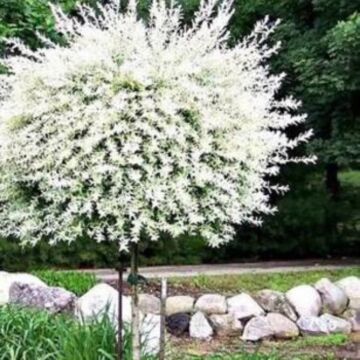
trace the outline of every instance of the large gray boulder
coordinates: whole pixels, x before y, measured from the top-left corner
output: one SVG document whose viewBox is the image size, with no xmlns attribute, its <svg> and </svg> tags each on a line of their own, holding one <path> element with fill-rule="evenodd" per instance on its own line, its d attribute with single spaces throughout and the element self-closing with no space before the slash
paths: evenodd
<svg viewBox="0 0 360 360">
<path fill-rule="evenodd" d="M 341 318 L 334 316 L 330 314 L 324 314 L 319 317 L 309 316 L 303 316 L 298 320 L 297 324 L 300 330 L 303 334 L 312 335 L 322 335 L 338 333 L 342 333 L 347 334 L 351 332 L 351 326 L 350 322 Z"/>
<path fill-rule="evenodd" d="M 249 320 L 245 326 L 244 331 L 242 337 L 243 340 L 248 341 L 258 341 L 264 339 L 269 338 L 273 336 L 273 330 L 265 316 L 256 316 Z"/>
<path fill-rule="evenodd" d="M 153 295 L 149 294 L 139 294 L 139 309 L 145 314 L 150 314 L 159 315 L 160 313 L 160 299 Z"/>
<path fill-rule="evenodd" d="M 190 337 L 203 340 L 211 338 L 213 334 L 213 330 L 209 322 L 205 316 L 202 312 L 198 311 L 192 316 L 189 329 Z"/>
<path fill-rule="evenodd" d="M 346 294 L 343 289 L 338 286 L 334 284 L 327 278 L 322 278 L 324 279 L 319 280 L 315 285 L 316 290 L 320 293 L 322 301 L 323 307 L 322 311 L 325 313 L 329 313 L 331 314 L 338 315 L 342 314 L 345 310 L 347 306 L 349 300 Z"/>
<path fill-rule="evenodd" d="M 101 318 L 106 315 L 114 325 L 116 328 L 118 325 L 118 306 L 119 292 L 109 285 L 105 284 L 97 284 L 84 295 L 76 301 L 76 305 L 75 314 L 80 321 L 89 322 Z M 126 323 L 131 323 L 131 298 L 123 295 L 122 300 L 122 305 L 123 321 Z"/>
<path fill-rule="evenodd" d="M 251 296 L 245 293 L 232 297 L 227 300 L 228 306 L 228 312 L 233 315 L 236 319 L 243 320 L 248 319 L 252 317 L 264 315 L 266 313 Z"/>
<path fill-rule="evenodd" d="M 326 322 L 322 321 L 320 317 L 314 316 L 302 316 L 298 319 L 297 324 L 302 334 L 307 335 L 325 335 L 329 333 L 328 326 Z"/>
<path fill-rule="evenodd" d="M 210 321 L 214 329 L 216 334 L 219 336 L 231 336 L 240 335 L 242 331 L 243 327 L 241 322 L 239 321 L 241 320 L 236 319 L 233 314 L 215 314 L 210 316 Z"/>
<path fill-rule="evenodd" d="M 9 295 L 11 286 L 13 283 L 30 284 L 47 287 L 47 285 L 41 280 L 37 277 L 33 275 L 24 273 L 13 273 L 1 272 L 0 277 L 0 306 L 9 303 Z"/>
<path fill-rule="evenodd" d="M 227 304 L 226 299 L 224 296 L 217 294 L 205 294 L 200 297 L 195 304 L 195 310 L 200 311 L 204 313 L 209 315 L 212 314 L 225 314 L 227 311 Z"/>
<path fill-rule="evenodd" d="M 297 316 L 295 311 L 291 305 L 287 300 L 284 293 L 277 291 L 267 289 L 260 291 L 256 294 L 255 298 L 258 303 L 262 308 L 268 312 L 279 313 L 284 315 L 293 321 L 297 321 Z"/>
<path fill-rule="evenodd" d="M 295 338 L 299 336 L 299 330 L 295 323 L 283 315 L 279 313 L 270 313 L 265 317 L 272 331 L 273 336 L 278 339 L 288 339 Z"/>
<path fill-rule="evenodd" d="M 193 297 L 189 296 L 171 296 L 166 299 L 166 315 L 169 316 L 179 313 L 192 313 L 194 309 L 194 304 L 195 300 Z"/>
<path fill-rule="evenodd" d="M 49 287 L 40 285 L 21 283 L 16 282 L 11 285 L 9 293 L 9 303 L 24 307 L 28 307 L 47 311 L 53 314 L 66 313 L 72 314 L 75 308 L 76 296 L 72 293 L 62 288 L 56 287 Z"/>
<path fill-rule="evenodd" d="M 351 326 L 350 322 L 341 318 L 334 316 L 330 314 L 324 314 L 320 316 L 321 321 L 324 321 L 327 325 L 329 334 L 339 333 L 348 334 L 351 332 Z"/>
<path fill-rule="evenodd" d="M 343 279 L 337 282 L 336 281 L 336 285 L 340 287 L 345 293 L 349 299 L 349 307 L 356 310 L 359 309 L 360 311 L 360 280 L 359 278 L 354 276 L 350 276 Z"/>
<path fill-rule="evenodd" d="M 303 316 L 317 316 L 320 314 L 322 307 L 322 303 L 321 298 L 319 294 L 313 286 L 307 285 L 301 285 L 293 288 L 286 293 L 286 298 L 294 308 L 297 313 L 300 317 Z"/>
</svg>

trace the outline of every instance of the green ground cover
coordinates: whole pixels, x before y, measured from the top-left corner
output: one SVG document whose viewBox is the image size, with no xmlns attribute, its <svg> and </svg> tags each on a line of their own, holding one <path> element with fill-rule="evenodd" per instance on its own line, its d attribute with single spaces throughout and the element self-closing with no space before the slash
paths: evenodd
<svg viewBox="0 0 360 360">
<path fill-rule="evenodd" d="M 255 292 L 267 288 L 279 291 L 286 291 L 295 286 L 303 284 L 312 284 L 324 277 L 328 278 L 333 281 L 349 276 L 360 276 L 360 267 L 356 266 L 352 267 L 333 270 L 318 270 L 300 271 L 285 273 L 278 273 L 231 275 L 226 275 L 212 276 L 202 275 L 189 278 L 172 278 L 169 283 L 176 287 L 193 288 L 208 291 L 227 293 L 231 293 L 243 291 L 250 292 Z"/>
<path fill-rule="evenodd" d="M 74 271 L 65 271 L 43 270 L 35 271 L 34 270 L 33 274 L 43 280 L 46 284 L 50 286 L 61 287 L 73 292 L 74 293 L 79 296 L 83 295 L 85 293 L 93 287 L 98 282 L 96 278 L 93 274 L 76 272 Z"/>
</svg>

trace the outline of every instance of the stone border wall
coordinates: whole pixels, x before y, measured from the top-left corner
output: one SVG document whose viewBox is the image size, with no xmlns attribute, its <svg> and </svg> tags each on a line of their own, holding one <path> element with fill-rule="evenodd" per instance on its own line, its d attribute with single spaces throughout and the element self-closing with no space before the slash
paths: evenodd
<svg viewBox="0 0 360 360">
<path fill-rule="evenodd" d="M 312 285 L 303 285 L 297 286 L 284 293 L 266 289 L 251 295 L 243 292 L 229 298 L 219 294 L 205 294 L 196 299 L 190 296 L 174 296 L 166 298 L 166 319 L 167 331 L 174 336 L 189 336 L 194 339 L 207 340 L 216 336 L 238 336 L 245 341 L 258 341 L 269 338 L 282 339 L 292 339 L 302 335 L 320 335 L 356 332 L 360 331 L 360 278 L 351 276 L 334 283 L 325 278 Z M 106 284 L 99 284 L 90 289 L 86 294 L 79 298 L 65 289 L 50 287 L 31 274 L 12 274 L 0 271 L 0 305 L 11 304 L 45 310 L 54 314 L 65 313 L 71 314 L 81 321 L 88 321 L 97 317 L 107 311 L 111 321 L 117 327 L 118 291 Z M 139 297 L 142 323 L 140 331 L 146 335 L 148 353 L 154 353 L 158 351 L 160 331 L 160 301 L 156 296 L 142 293 Z M 123 296 L 123 314 L 125 322 L 131 323 L 131 297 Z"/>
</svg>

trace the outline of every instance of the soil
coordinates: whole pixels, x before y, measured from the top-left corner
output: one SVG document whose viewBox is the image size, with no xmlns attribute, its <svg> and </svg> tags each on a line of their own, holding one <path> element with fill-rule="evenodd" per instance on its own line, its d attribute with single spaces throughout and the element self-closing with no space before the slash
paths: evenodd
<svg viewBox="0 0 360 360">
<path fill-rule="evenodd" d="M 176 284 L 176 285 L 168 283 L 167 296 L 184 295 L 188 295 L 192 296 L 196 298 L 200 296 L 204 293 L 203 290 L 198 288 L 187 285 Z M 161 285 L 159 280 L 148 280 L 146 284 L 141 284 L 139 293 L 143 293 L 152 294 L 160 298 L 161 290 Z M 123 287 L 123 291 L 124 295 L 130 295 L 131 291 L 129 284 L 126 282 L 124 282 Z M 118 281 L 113 281 L 109 280 L 111 281 L 107 281 L 108 284 L 117 289 L 118 289 Z"/>
<path fill-rule="evenodd" d="M 275 350 L 282 360 L 292 360 L 305 358 L 309 360 L 327 360 L 331 359 L 344 360 L 360 360 L 360 333 L 351 335 L 350 342 L 344 345 L 338 346 L 291 346 L 291 341 L 264 341 L 261 343 L 247 343 L 240 341 L 238 337 L 216 338 L 206 341 L 196 341 L 188 336 L 178 337 L 170 337 L 171 348 L 175 348 L 179 356 L 174 358 L 174 360 L 184 359 L 184 355 L 203 356 L 223 352 L 228 354 L 237 352 L 260 353 L 266 353 L 271 354 Z"/>
</svg>

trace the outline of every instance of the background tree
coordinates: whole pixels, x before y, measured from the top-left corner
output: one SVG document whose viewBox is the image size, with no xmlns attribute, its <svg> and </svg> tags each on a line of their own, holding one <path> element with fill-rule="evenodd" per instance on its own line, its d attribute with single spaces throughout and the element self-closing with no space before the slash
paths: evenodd
<svg viewBox="0 0 360 360">
<path fill-rule="evenodd" d="M 360 9 L 357 1 L 345 0 L 340 2 L 316 0 L 290 1 L 239 0 L 234 3 L 236 11 L 231 21 L 232 42 L 249 33 L 254 22 L 269 14 L 272 20 L 280 18 L 282 22 L 273 37 L 283 43 L 279 54 L 271 63 L 274 72 L 287 72 L 283 89 L 302 100 L 304 110 L 310 116 L 307 124 L 315 130 L 316 135 L 309 145 L 309 151 L 318 155 L 318 166 L 304 167 L 287 166 L 281 174 L 281 180 L 289 184 L 293 190 L 282 199 L 273 198 L 281 210 L 279 215 L 266 217 L 263 228 L 241 226 L 238 231 L 239 241 L 231 243 L 220 251 L 213 252 L 205 247 L 205 242 L 201 237 L 193 238 L 184 235 L 180 241 L 163 236 L 165 240 L 141 246 L 147 257 L 140 257 L 143 263 L 157 264 L 166 263 L 170 260 L 180 263 L 191 263 L 205 261 L 232 261 L 246 257 L 264 258 L 355 255 L 359 248 L 358 230 L 360 219 L 360 178 L 358 170 L 358 124 L 359 112 L 357 102 L 359 90 L 359 67 L 358 14 Z M 19 250 L 11 239 L 1 239 L 0 244 L 0 266 L 15 270 L 48 265 L 67 267 L 111 266 L 116 258 L 107 255 L 116 253 L 114 244 L 105 240 L 100 244 L 95 244 L 85 236 L 69 246 L 58 245 L 50 248 L 45 242 L 41 242 L 33 249 Z M 35 48 L 41 45 L 35 31 L 41 31 L 55 41 L 62 40 L 54 28 L 54 20 L 48 6 L 49 0 L 9 0 L 0 3 L 0 36 L 22 38 L 30 47 Z M 189 24 L 198 4 L 198 0 L 182 2 L 185 20 Z M 75 0 L 57 1 L 66 12 L 76 16 Z M 142 0 L 139 6 L 142 16 L 147 17 L 149 1 Z M 186 246 L 195 249 L 191 254 L 183 250 Z M 98 0 L 82 1 L 93 6 Z M 170 241 L 174 242 L 170 250 L 166 244 Z"/>
</svg>

